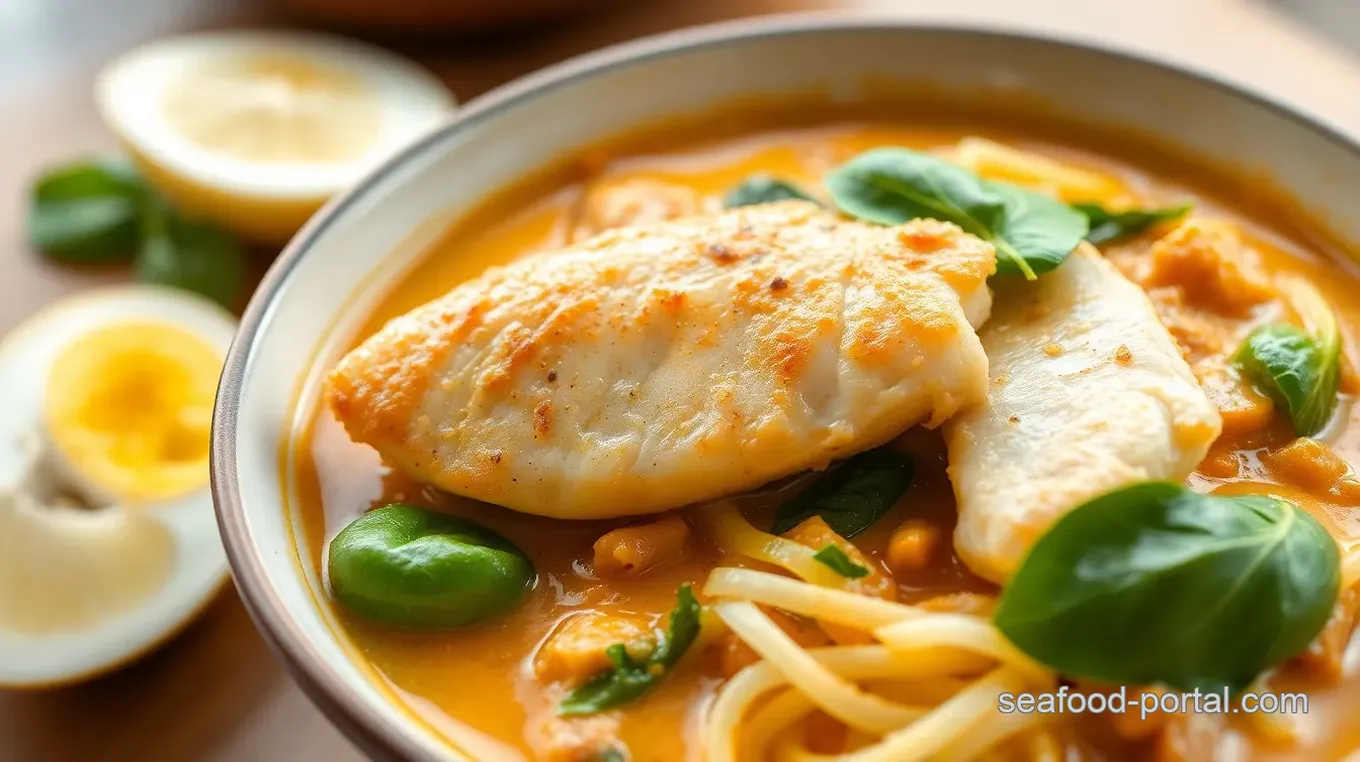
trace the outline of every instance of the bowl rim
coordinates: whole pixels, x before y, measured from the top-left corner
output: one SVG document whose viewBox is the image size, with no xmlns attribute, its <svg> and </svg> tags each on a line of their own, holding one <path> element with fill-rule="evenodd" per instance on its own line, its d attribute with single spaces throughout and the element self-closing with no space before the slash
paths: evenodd
<svg viewBox="0 0 1360 762">
<path fill-rule="evenodd" d="M 438 127 L 369 171 L 359 182 L 326 203 L 285 246 L 250 299 L 226 359 L 214 408 L 210 461 L 211 485 L 219 527 L 236 587 L 257 629 L 292 677 L 334 725 L 370 757 L 382 759 L 430 759 L 429 750 L 399 726 L 388 724 L 363 698 L 348 689 L 337 668 L 318 653 L 266 579 L 265 567 L 246 517 L 237 468 L 237 413 L 249 359 L 279 294 L 297 266 L 327 229 L 381 180 L 459 132 L 537 96 L 618 67 L 701 49 L 737 44 L 749 39 L 811 35 L 829 32 L 867 32 L 891 30 L 1029 41 L 1079 52 L 1094 53 L 1163 71 L 1246 101 L 1291 122 L 1327 142 L 1360 157 L 1360 136 L 1352 136 L 1317 114 L 1252 85 L 1192 63 L 1134 49 L 1109 40 L 1078 39 L 1073 33 L 1020 27 L 1008 22 L 922 20 L 884 12 L 811 11 L 742 18 L 680 29 L 635 39 L 581 54 L 514 79 L 467 102 Z"/>
</svg>

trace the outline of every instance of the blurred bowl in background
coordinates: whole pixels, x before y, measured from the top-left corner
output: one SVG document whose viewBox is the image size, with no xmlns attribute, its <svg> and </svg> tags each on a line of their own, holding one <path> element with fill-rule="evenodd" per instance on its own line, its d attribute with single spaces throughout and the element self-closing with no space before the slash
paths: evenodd
<svg viewBox="0 0 1360 762">
<path fill-rule="evenodd" d="M 277 4 L 295 16 L 324 25 L 361 31 L 400 32 L 459 32 L 482 31 L 528 23 L 555 20 L 610 4 L 611 0 L 302 0 L 275 0 Z"/>
</svg>

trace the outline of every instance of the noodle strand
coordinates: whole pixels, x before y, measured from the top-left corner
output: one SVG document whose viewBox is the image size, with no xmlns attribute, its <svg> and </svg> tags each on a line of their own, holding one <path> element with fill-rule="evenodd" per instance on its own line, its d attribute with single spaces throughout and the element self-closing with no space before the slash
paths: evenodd
<svg viewBox="0 0 1360 762">
<path fill-rule="evenodd" d="M 724 602 L 716 606 L 718 614 L 738 636 L 825 712 L 849 726 L 880 734 L 902 727 L 922 715 L 919 709 L 898 705 L 863 691 L 813 659 L 810 655 L 751 602 Z"/>
<path fill-rule="evenodd" d="M 918 608 L 835 589 L 820 587 L 775 574 L 747 569 L 719 568 L 711 573 L 703 591 L 708 597 L 735 598 L 776 607 L 797 614 L 850 627 L 868 630 L 918 617 L 926 613 Z"/>
<path fill-rule="evenodd" d="M 1001 714 L 998 701 L 999 693 L 1052 688 L 1056 676 L 1011 645 L 987 619 L 969 614 L 939 613 L 844 590 L 844 580 L 828 580 L 808 547 L 756 530 L 732 507 L 726 506 L 703 519 L 720 542 L 746 556 L 781 567 L 807 580 L 744 568 L 717 568 L 710 574 L 703 593 L 720 601 L 712 609 L 719 621 L 762 659 L 738 673 L 720 689 L 707 717 L 705 749 L 708 762 L 730 762 L 773 759 L 777 762 L 905 762 L 928 759 L 962 762 L 979 758 L 1010 737 L 1042 726 L 1044 718 L 1036 714 Z M 804 649 L 759 607 L 771 607 L 864 634 L 878 643 Z M 824 754 L 807 747 L 807 717 L 817 709 L 845 725 L 847 736 L 839 754 Z"/>
</svg>

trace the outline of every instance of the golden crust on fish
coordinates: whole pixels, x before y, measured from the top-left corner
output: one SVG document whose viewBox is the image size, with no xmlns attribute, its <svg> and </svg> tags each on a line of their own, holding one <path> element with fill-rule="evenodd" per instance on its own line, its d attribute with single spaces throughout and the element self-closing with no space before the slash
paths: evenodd
<svg viewBox="0 0 1360 762">
<path fill-rule="evenodd" d="M 936 424 L 986 395 L 987 361 L 973 327 L 985 320 L 991 305 L 986 280 L 995 268 L 993 247 L 949 224 L 921 219 L 893 229 L 844 220 L 809 203 L 792 201 L 606 232 L 581 244 L 498 268 L 391 322 L 344 358 L 326 381 L 329 403 L 354 440 L 372 445 L 395 465 L 444 490 L 531 513 L 564 518 L 591 518 L 657 512 L 755 487 L 886 441 L 917 422 Z"/>
</svg>

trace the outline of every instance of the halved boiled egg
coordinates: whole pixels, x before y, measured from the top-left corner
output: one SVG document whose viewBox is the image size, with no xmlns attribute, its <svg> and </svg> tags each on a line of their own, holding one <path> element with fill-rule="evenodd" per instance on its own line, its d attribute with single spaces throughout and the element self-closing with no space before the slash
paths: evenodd
<svg viewBox="0 0 1360 762">
<path fill-rule="evenodd" d="M 146 652 L 188 622 L 218 590 L 226 577 L 226 563 L 218 536 L 207 478 L 211 411 L 219 371 L 237 326 L 234 318 L 215 304 L 190 293 L 140 284 L 87 292 L 44 309 L 0 342 L 0 687 L 58 684 L 100 673 Z"/>
<path fill-rule="evenodd" d="M 441 122 L 454 105 L 451 95 L 434 77 L 408 60 L 368 44 L 314 34 L 237 31 L 165 39 L 130 52 L 108 65 L 98 79 L 96 96 L 103 118 L 134 156 L 145 175 L 183 211 L 264 243 L 278 243 L 287 239 L 328 197 L 350 185 L 376 164 Z"/>
</svg>

